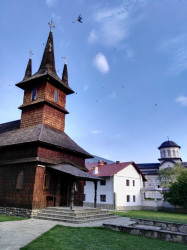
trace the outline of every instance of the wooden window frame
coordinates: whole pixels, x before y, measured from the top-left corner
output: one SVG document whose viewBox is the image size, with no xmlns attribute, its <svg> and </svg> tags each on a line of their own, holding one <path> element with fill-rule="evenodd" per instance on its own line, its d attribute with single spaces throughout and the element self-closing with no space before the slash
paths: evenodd
<svg viewBox="0 0 187 250">
<path fill-rule="evenodd" d="M 101 180 L 100 183 L 101 186 L 106 186 L 106 180 Z"/>
<path fill-rule="evenodd" d="M 46 189 L 44 190 L 49 189 L 50 181 L 50 175 L 48 174 L 44 174 L 44 178 L 43 189 Z M 47 180 L 47 178 L 48 178 L 48 179 Z"/>
<path fill-rule="evenodd" d="M 16 185 L 16 189 L 22 189 L 23 187 L 23 181 L 24 175 L 23 170 L 21 170 L 18 175 Z"/>
<path fill-rule="evenodd" d="M 106 202 L 106 195 L 102 194 L 100 196 L 100 202 Z"/>
<path fill-rule="evenodd" d="M 133 202 L 136 202 L 136 197 L 137 196 L 133 195 Z"/>
</svg>

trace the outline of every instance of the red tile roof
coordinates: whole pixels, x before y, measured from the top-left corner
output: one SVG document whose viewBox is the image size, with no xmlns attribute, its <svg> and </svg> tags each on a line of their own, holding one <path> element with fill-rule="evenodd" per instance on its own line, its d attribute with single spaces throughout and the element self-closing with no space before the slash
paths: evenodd
<svg viewBox="0 0 187 250">
<path fill-rule="evenodd" d="M 134 162 L 127 162 L 119 163 L 109 164 L 105 164 L 101 165 L 95 162 L 96 163 L 88 163 L 87 162 L 86 167 L 89 171 L 88 173 L 92 174 L 98 177 L 110 177 L 116 174 L 117 173 L 130 165 L 133 165 L 139 174 L 141 174 L 144 181 L 146 181 L 146 179 L 138 167 Z M 95 167 L 98 166 L 98 174 L 94 174 L 93 171 L 94 171 L 93 168 Z"/>
</svg>

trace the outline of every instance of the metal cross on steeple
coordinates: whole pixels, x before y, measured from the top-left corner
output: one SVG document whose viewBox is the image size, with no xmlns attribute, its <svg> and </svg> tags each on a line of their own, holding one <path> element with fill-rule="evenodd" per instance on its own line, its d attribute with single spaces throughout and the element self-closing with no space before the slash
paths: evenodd
<svg viewBox="0 0 187 250">
<path fill-rule="evenodd" d="M 169 136 L 167 136 L 168 142 L 169 140 Z"/>
<path fill-rule="evenodd" d="M 67 64 L 67 57 L 65 56 L 61 58 L 65 60 L 65 64 Z"/>
<path fill-rule="evenodd" d="M 51 33 L 54 27 L 55 29 L 55 26 L 51 18 L 51 22 L 48 23 L 50 27 L 50 28 Z"/>
<path fill-rule="evenodd" d="M 33 54 L 31 49 L 29 52 L 30 56 L 30 60 L 32 57 Z"/>
</svg>

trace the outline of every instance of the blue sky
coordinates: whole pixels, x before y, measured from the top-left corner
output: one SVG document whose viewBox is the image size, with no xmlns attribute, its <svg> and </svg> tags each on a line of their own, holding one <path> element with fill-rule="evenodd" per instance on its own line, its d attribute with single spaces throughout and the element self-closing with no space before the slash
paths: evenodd
<svg viewBox="0 0 187 250">
<path fill-rule="evenodd" d="M 21 112 L 16 108 L 21 105 L 23 100 L 23 91 L 14 85 L 23 78 L 29 57 L 29 50 L 33 50 L 33 74 L 38 70 L 49 31 L 48 23 L 52 18 L 55 25 L 53 33 L 55 54 L 56 70 L 61 78 L 64 61 L 62 57 L 67 56 L 67 60 L 70 86 L 76 93 L 67 97 L 67 109 L 70 113 L 66 118 L 66 133 L 81 146 L 90 153 L 113 160 L 143 162 L 156 162 L 159 157 L 159 152 L 157 148 L 163 141 L 167 140 L 167 136 L 181 146 L 181 158 L 187 161 L 187 135 L 186 131 L 187 115 L 187 0 L 121 0 L 117 1 L 109 0 L 105 1 L 95 0 L 39 0 L 1 0 L 0 5 L 0 90 L 1 94 L 0 105 L 0 123 L 20 119 Z M 80 13 L 83 18 L 83 23 L 75 22 Z"/>
</svg>

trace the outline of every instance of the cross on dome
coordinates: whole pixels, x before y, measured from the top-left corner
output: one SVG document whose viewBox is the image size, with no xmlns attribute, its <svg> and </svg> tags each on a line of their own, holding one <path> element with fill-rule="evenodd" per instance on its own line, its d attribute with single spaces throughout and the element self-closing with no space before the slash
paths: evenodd
<svg viewBox="0 0 187 250">
<path fill-rule="evenodd" d="M 48 23 L 50 27 L 50 28 L 51 33 L 54 27 L 55 29 L 55 26 L 51 18 L 51 22 Z"/>
</svg>

